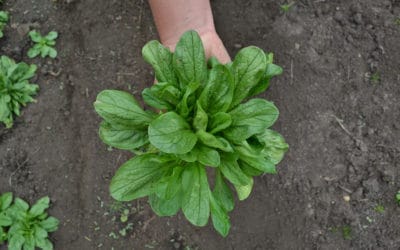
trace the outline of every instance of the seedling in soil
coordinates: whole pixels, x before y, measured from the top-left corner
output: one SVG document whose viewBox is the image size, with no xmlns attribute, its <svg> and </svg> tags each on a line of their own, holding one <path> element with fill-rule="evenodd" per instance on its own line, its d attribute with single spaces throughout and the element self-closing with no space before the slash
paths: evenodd
<svg viewBox="0 0 400 250">
<path fill-rule="evenodd" d="M 400 17 L 398 18 L 395 19 L 395 24 L 400 26 Z"/>
<path fill-rule="evenodd" d="M 128 201 L 147 196 L 154 212 L 160 216 L 173 216 L 181 209 L 184 215 L 195 226 L 205 226 L 210 216 L 214 226 L 221 235 L 226 236 L 230 228 L 229 213 L 234 207 L 234 199 L 230 188 L 226 181 L 230 182 L 236 190 L 239 200 L 244 200 L 249 196 L 253 187 L 253 177 L 266 173 L 276 173 L 275 167 L 282 159 L 288 147 L 283 137 L 269 128 L 278 119 L 279 111 L 273 103 L 260 98 L 250 98 L 265 91 L 269 86 L 271 78 L 282 73 L 282 68 L 274 64 L 272 53 L 266 54 L 259 48 L 252 46 L 240 50 L 231 64 L 220 64 L 216 58 L 210 59 L 207 67 L 204 49 L 199 35 L 193 31 L 188 31 L 181 38 L 174 53 L 156 41 L 149 41 L 142 50 L 144 59 L 153 66 L 158 83 L 142 92 L 143 101 L 155 110 L 143 110 L 138 101 L 130 94 L 122 91 L 112 90 L 101 91 L 94 104 L 96 111 L 104 120 L 100 126 L 99 136 L 106 144 L 115 148 L 133 151 L 137 155 L 122 165 L 111 181 L 110 189 L 112 197 L 120 201 Z M 206 165 L 215 173 L 216 179 L 214 187 L 210 188 L 206 171 Z"/>
<path fill-rule="evenodd" d="M 28 52 L 28 56 L 29 58 L 33 58 L 39 55 L 43 58 L 47 57 L 48 56 L 54 59 L 57 55 L 57 51 L 54 47 L 56 43 L 56 40 L 58 36 L 58 33 L 54 31 L 49 32 L 46 36 L 42 36 L 38 31 L 34 30 L 33 30 L 29 32 L 29 37 L 30 35 L 31 39 L 35 44 L 32 48 L 30 48 Z"/>
<path fill-rule="evenodd" d="M 395 197 L 396 201 L 398 204 L 399 206 L 400 204 L 400 190 L 399 190 L 396 195 Z"/>
<path fill-rule="evenodd" d="M 346 225 L 347 226 L 343 226 L 342 229 L 342 235 L 345 240 L 350 240 L 352 237 L 352 230 L 350 226 Z"/>
<path fill-rule="evenodd" d="M 382 205 L 378 204 L 374 209 L 376 212 L 380 213 L 384 213 L 385 209 L 386 208 Z"/>
<path fill-rule="evenodd" d="M 291 8 L 295 3 L 296 2 L 292 2 L 288 4 L 284 4 L 280 6 L 281 10 L 285 13 L 289 12 Z"/>
<path fill-rule="evenodd" d="M 36 94 L 38 90 L 38 85 L 29 83 L 29 81 L 35 74 L 37 67 L 34 65 L 28 65 L 22 62 L 16 63 L 11 59 L 6 56 L 1 56 L 0 61 L 0 122 L 3 122 L 7 128 L 11 128 L 13 124 L 13 115 L 20 116 L 20 108 L 30 102 L 36 101 L 31 97 Z"/>
<path fill-rule="evenodd" d="M 380 79 L 380 74 L 377 72 L 376 72 L 372 74 L 370 78 L 370 81 L 374 84 L 375 84 L 379 83 L 381 78 Z"/>
<path fill-rule="evenodd" d="M 2 236 L 0 243 L 7 240 L 8 244 L 8 249 L 12 250 L 31 249 L 35 249 L 35 247 L 46 250 L 50 250 L 53 249 L 53 245 L 48 238 L 48 233 L 56 231 L 58 227 L 59 221 L 55 218 L 47 215 L 46 211 L 49 206 L 50 201 L 48 197 L 44 197 L 40 199 L 30 208 L 29 204 L 20 198 L 16 198 L 12 204 L 12 193 L 6 193 L 0 196 L 0 234 Z"/>
<path fill-rule="evenodd" d="M 9 17 L 8 12 L 4 11 L 0 11 L 0 38 L 2 38 L 4 36 L 3 31 L 5 26 L 6 26 L 9 19 Z"/>
</svg>

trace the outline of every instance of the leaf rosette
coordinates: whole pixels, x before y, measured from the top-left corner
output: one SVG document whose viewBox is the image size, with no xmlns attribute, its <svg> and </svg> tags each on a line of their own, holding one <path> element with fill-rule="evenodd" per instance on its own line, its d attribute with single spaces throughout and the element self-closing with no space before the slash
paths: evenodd
<svg viewBox="0 0 400 250">
<path fill-rule="evenodd" d="M 112 197 L 120 201 L 127 201 L 148 196 L 150 204 L 155 213 L 160 216 L 172 216 L 182 209 L 184 215 L 195 226 L 206 226 L 210 216 L 215 229 L 225 237 L 230 229 L 229 213 L 234 207 L 234 198 L 231 187 L 236 190 L 239 200 L 244 200 L 250 195 L 253 185 L 253 177 L 265 173 L 276 173 L 275 167 L 282 159 L 289 146 L 281 135 L 270 128 L 278 118 L 279 112 L 273 103 L 263 99 L 252 97 L 265 91 L 269 86 L 271 78 L 282 73 L 282 68 L 274 64 L 272 53 L 267 54 L 259 48 L 252 46 L 244 48 L 238 52 L 232 63 L 223 65 L 215 58 L 211 58 L 207 63 L 203 46 L 199 35 L 194 31 L 188 31 L 182 36 L 173 53 L 157 41 L 149 41 L 142 50 L 143 57 L 154 69 L 157 82 L 151 87 L 143 90 L 142 95 L 144 102 L 155 110 L 144 110 L 131 94 L 116 90 L 105 90 L 98 94 L 94 107 L 96 111 L 103 119 L 99 129 L 100 138 L 109 146 L 134 152 L 136 156 L 122 165 L 116 173 L 111 182 L 110 189 Z M 211 189 L 208 179 L 207 172 L 215 171 L 215 184 Z"/>
</svg>

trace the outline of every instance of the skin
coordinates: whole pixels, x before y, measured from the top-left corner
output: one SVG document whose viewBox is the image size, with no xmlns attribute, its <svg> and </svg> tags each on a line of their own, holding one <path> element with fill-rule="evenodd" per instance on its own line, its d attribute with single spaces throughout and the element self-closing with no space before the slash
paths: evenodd
<svg viewBox="0 0 400 250">
<path fill-rule="evenodd" d="M 194 30 L 198 32 L 203 42 L 207 58 L 214 56 L 222 63 L 226 63 L 231 61 L 230 57 L 215 29 L 211 8 L 209 0 L 149 0 L 150 5 L 158 32 L 160 37 L 161 43 L 169 48 L 173 51 L 181 35 L 188 30 Z"/>
</svg>

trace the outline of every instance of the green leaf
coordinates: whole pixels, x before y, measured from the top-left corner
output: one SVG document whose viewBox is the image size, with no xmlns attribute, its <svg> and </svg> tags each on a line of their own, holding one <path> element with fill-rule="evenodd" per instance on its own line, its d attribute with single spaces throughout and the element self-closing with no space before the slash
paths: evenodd
<svg viewBox="0 0 400 250">
<path fill-rule="evenodd" d="M 207 78 L 207 67 L 206 63 L 205 54 L 202 42 L 198 34 L 194 31 L 186 31 L 181 37 L 178 43 L 177 43 L 173 57 L 173 65 L 175 70 L 178 75 L 181 84 L 181 88 L 185 88 L 186 85 L 192 82 L 195 82 L 200 84 L 204 84 Z"/>
<path fill-rule="evenodd" d="M 150 143 L 163 152 L 167 153 L 180 154 L 184 154 L 192 150 L 195 145 L 197 141 L 197 137 L 191 130 L 190 126 L 184 119 L 174 112 L 169 112 L 160 116 L 153 121 L 150 125 L 148 131 Z"/>
<path fill-rule="evenodd" d="M 253 167 L 247 163 L 241 160 L 239 160 L 238 163 L 244 173 L 249 176 L 258 176 L 264 173 L 264 172 L 260 170 Z"/>
<path fill-rule="evenodd" d="M 4 211 L 5 210 L 10 206 L 12 202 L 13 196 L 11 192 L 6 192 L 8 193 L 3 193 L 0 197 L 0 211 Z"/>
<path fill-rule="evenodd" d="M 4 213 L 0 213 L 0 229 L 3 225 L 4 227 L 9 226 L 13 223 L 12 218 L 11 218 L 5 214 Z"/>
<path fill-rule="evenodd" d="M 182 181 L 183 195 L 182 206 L 182 210 L 186 218 L 194 225 L 199 226 L 203 226 L 207 224 L 210 212 L 209 196 L 210 192 L 206 173 L 204 167 L 200 166 L 197 164 L 193 164 L 185 167 L 183 174 Z"/>
<path fill-rule="evenodd" d="M 181 99 L 181 93 L 179 89 L 175 87 L 172 83 L 164 82 L 158 82 L 150 88 L 145 89 L 142 93 L 145 102 L 151 106 L 160 109 L 167 109 L 171 110 L 178 104 Z"/>
<path fill-rule="evenodd" d="M 58 37 L 58 33 L 56 31 L 52 31 L 48 33 L 45 37 L 45 39 L 50 40 L 54 40 Z"/>
<path fill-rule="evenodd" d="M 199 144 L 195 146 L 195 152 L 197 156 L 197 159 L 200 163 L 206 165 L 204 166 L 217 167 L 220 165 L 220 157 L 218 151 L 215 150 L 203 145 Z"/>
<path fill-rule="evenodd" d="M 148 138 L 147 131 L 135 130 L 131 129 L 121 128 L 120 129 L 112 127 L 112 125 L 104 121 L 100 124 L 99 135 L 103 142 L 108 145 L 116 148 L 128 150 L 133 150 L 138 148 L 148 143 L 149 142 Z"/>
<path fill-rule="evenodd" d="M 43 39 L 40 33 L 35 30 L 33 30 L 29 32 L 29 35 L 32 41 L 36 43 L 42 42 L 40 41 Z"/>
<path fill-rule="evenodd" d="M 40 222 L 39 225 L 48 232 L 53 232 L 57 230 L 58 229 L 59 221 L 59 220 L 54 217 L 51 217 L 51 216 L 46 219 Z"/>
<path fill-rule="evenodd" d="M 230 140 L 234 142 L 240 142 L 256 134 L 262 133 L 276 121 L 279 115 L 279 112 L 275 105 L 272 103 L 262 99 L 253 99 L 238 106 L 233 110 L 229 112 L 232 118 L 232 123 L 230 127 L 223 131 L 225 137 Z"/>
<path fill-rule="evenodd" d="M 43 249 L 44 250 L 53 250 L 53 244 L 47 239 L 45 239 L 41 238 L 40 240 L 36 239 L 36 246 Z"/>
<path fill-rule="evenodd" d="M 200 103 L 201 105 L 207 113 L 214 114 L 218 112 L 223 112 L 227 111 L 231 104 L 233 96 L 234 86 L 233 78 L 229 70 L 223 65 L 217 65 L 216 67 L 212 68 L 209 74 L 209 78 L 206 85 L 199 98 Z"/>
<path fill-rule="evenodd" d="M 234 78 L 234 83 L 235 89 L 232 102 L 231 107 L 234 107 L 240 103 L 243 99 L 247 97 L 249 92 L 260 80 L 266 70 L 267 64 L 265 53 L 261 49 L 254 46 L 250 46 L 242 49 L 238 52 L 234 60 L 231 68 Z"/>
<path fill-rule="evenodd" d="M 23 246 L 23 250 L 35 250 L 35 237 L 34 239 L 33 235 L 26 235 L 25 237 L 25 241 Z"/>
<path fill-rule="evenodd" d="M 216 66 L 221 64 L 218 59 L 214 56 L 211 56 L 208 60 L 207 64 L 209 68 L 213 68 L 216 67 Z"/>
<path fill-rule="evenodd" d="M 48 45 L 43 45 L 41 48 L 41 52 L 40 54 L 42 58 L 44 58 L 49 55 L 49 54 L 51 47 L 47 46 Z"/>
<path fill-rule="evenodd" d="M 242 170 L 239 166 L 235 157 L 237 157 L 232 154 L 224 154 L 221 160 L 221 162 L 219 168 L 221 171 L 224 177 L 228 179 L 232 184 L 241 186 L 248 185 L 251 181 L 251 177 L 247 176 Z"/>
<path fill-rule="evenodd" d="M 98 94 L 97 98 L 94 104 L 95 109 L 98 114 L 115 128 L 143 129 L 147 127 L 149 123 L 153 120 L 153 116 L 146 112 L 140 107 L 138 103 L 132 95 L 126 92 L 114 90 L 104 90 Z"/>
<path fill-rule="evenodd" d="M 34 225 L 35 239 L 39 239 L 43 238 L 44 239 L 48 237 L 48 232 L 43 228 L 39 225 L 36 224 Z"/>
<path fill-rule="evenodd" d="M 11 250 L 21 250 L 23 245 L 25 241 L 25 239 L 22 235 L 18 234 L 14 234 L 16 235 L 11 236 L 8 242 L 8 249 Z"/>
<path fill-rule="evenodd" d="M 207 113 L 204 111 L 199 102 L 197 102 L 197 105 L 196 114 L 193 121 L 193 127 L 197 130 L 203 130 L 205 131 L 207 129 L 208 119 Z"/>
<path fill-rule="evenodd" d="M 20 198 L 15 198 L 14 203 L 15 206 L 19 209 L 23 211 L 28 211 L 29 207 L 29 204 L 25 201 Z"/>
<path fill-rule="evenodd" d="M 37 56 L 41 53 L 41 50 L 38 48 L 32 47 L 34 48 L 31 48 L 29 49 L 27 54 L 29 58 L 33 58 Z"/>
<path fill-rule="evenodd" d="M 152 65 L 153 69 L 154 68 L 157 81 L 162 82 L 167 82 L 175 86 L 178 86 L 178 81 L 176 76 L 174 70 L 172 63 L 173 56 L 169 49 L 168 49 L 162 45 L 157 41 L 154 40 L 149 42 L 143 47 L 142 52 L 143 57 L 146 62 Z"/>
<path fill-rule="evenodd" d="M 226 211 L 232 211 L 234 207 L 234 200 L 233 195 L 230 188 L 228 186 L 224 180 L 220 170 L 217 170 L 216 173 L 214 190 L 213 191 L 213 196 L 221 205 Z"/>
<path fill-rule="evenodd" d="M 200 130 L 201 131 L 197 131 L 196 134 L 200 141 L 204 144 L 210 147 L 220 149 L 223 151 L 228 152 L 233 152 L 233 151 L 232 147 L 228 141 L 221 137 L 214 136 L 213 134 Z"/>
<path fill-rule="evenodd" d="M 262 154 L 273 163 L 276 165 L 277 164 L 282 160 L 285 153 L 288 149 L 289 147 L 282 135 L 272 130 L 268 129 L 261 134 L 256 135 L 257 139 L 262 143 L 264 147 L 262 151 Z"/>
<path fill-rule="evenodd" d="M 229 219 L 229 217 L 227 213 L 214 198 L 212 194 L 210 194 L 211 212 L 211 216 L 214 228 L 224 237 L 228 235 L 231 225 Z"/>
<path fill-rule="evenodd" d="M 185 93 L 183 96 L 180 102 L 177 106 L 178 113 L 183 117 L 186 118 L 193 109 L 194 105 L 196 101 L 195 97 L 193 94 L 200 86 L 200 84 L 196 82 L 192 82 L 192 83 L 187 84 Z"/>
<path fill-rule="evenodd" d="M 250 183 L 246 185 L 238 185 L 234 184 L 234 186 L 237 192 L 239 200 L 242 200 L 240 201 L 247 199 L 250 194 L 252 190 L 252 188 L 254 183 L 253 178 L 250 178 Z"/>
<path fill-rule="evenodd" d="M 150 205 L 155 213 L 159 216 L 172 216 L 176 214 L 179 210 L 181 206 L 181 201 L 182 197 L 179 191 L 172 199 L 168 200 L 163 199 L 154 194 L 149 195 L 149 201 Z"/>
<path fill-rule="evenodd" d="M 181 176 L 183 169 L 183 167 L 174 167 L 171 175 L 167 175 L 161 178 L 155 185 L 155 191 L 156 195 L 162 199 L 167 200 L 169 200 L 175 197 L 177 193 L 181 190 Z"/>
<path fill-rule="evenodd" d="M 57 52 L 54 48 L 49 47 L 48 54 L 50 57 L 54 59 L 55 58 L 56 58 L 58 53 Z"/>
<path fill-rule="evenodd" d="M 158 97 L 150 88 L 147 88 L 142 91 L 142 96 L 145 103 L 157 109 L 172 109 L 172 105 Z"/>
<path fill-rule="evenodd" d="M 115 199 L 121 201 L 129 201 L 146 196 L 154 192 L 154 184 L 165 174 L 169 167 L 168 160 L 156 154 L 145 154 L 134 157 L 122 165 L 117 171 L 111 182 L 110 187 L 111 196 Z"/>
<path fill-rule="evenodd" d="M 208 126 L 209 128 L 209 133 L 214 134 L 219 132 L 222 131 L 227 128 L 232 124 L 232 120 L 231 116 L 227 113 L 222 112 L 218 112 L 210 118 Z"/>
<path fill-rule="evenodd" d="M 34 217 L 41 215 L 47 208 L 49 208 L 50 199 L 47 196 L 40 199 L 33 205 L 29 211 L 30 215 Z"/>
<path fill-rule="evenodd" d="M 276 170 L 275 165 L 271 160 L 264 158 L 265 156 L 257 150 L 256 150 L 250 146 L 247 142 L 242 142 L 242 144 L 237 146 L 235 146 L 235 150 L 238 154 L 240 159 L 248 164 L 253 167 L 257 169 L 266 173 L 276 174 Z"/>
<path fill-rule="evenodd" d="M 252 88 L 249 92 L 248 97 L 250 97 L 259 94 L 263 92 L 269 87 L 271 78 L 277 75 L 278 75 L 282 74 L 283 70 L 280 66 L 270 63 L 271 64 L 267 64 L 267 68 L 263 76 L 257 85 Z"/>
</svg>

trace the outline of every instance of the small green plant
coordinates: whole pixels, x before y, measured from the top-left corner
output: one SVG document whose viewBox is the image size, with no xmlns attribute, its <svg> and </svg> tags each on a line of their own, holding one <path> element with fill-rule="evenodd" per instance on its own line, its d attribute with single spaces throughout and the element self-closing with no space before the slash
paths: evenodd
<svg viewBox="0 0 400 250">
<path fill-rule="evenodd" d="M 8 12 L 4 11 L 0 11 L 0 37 L 1 39 L 4 35 L 3 32 L 4 28 L 6 25 L 9 19 L 9 17 Z"/>
<path fill-rule="evenodd" d="M 396 18 L 394 22 L 395 24 L 400 26 L 400 17 Z"/>
<path fill-rule="evenodd" d="M 384 213 L 385 209 L 385 207 L 383 205 L 379 204 L 375 206 L 374 210 L 378 213 Z"/>
<path fill-rule="evenodd" d="M 29 58 L 33 58 L 39 55 L 39 53 L 42 58 L 44 58 L 48 56 L 52 58 L 56 58 L 57 56 L 57 52 L 55 48 L 54 47 L 56 43 L 55 39 L 56 40 L 58 36 L 58 33 L 54 31 L 49 32 L 46 36 L 42 36 L 38 31 L 34 30 L 33 30 L 29 32 L 29 37 L 30 35 L 31 39 L 35 44 L 32 48 L 30 48 L 28 52 L 28 56 Z"/>
<path fill-rule="evenodd" d="M 13 124 L 13 115 L 20 116 L 20 108 L 30 102 L 34 102 L 32 96 L 36 94 L 38 90 L 38 85 L 29 83 L 29 79 L 33 77 L 37 68 L 35 65 L 28 65 L 22 62 L 18 63 L 6 56 L 1 56 L 0 61 L 0 122 L 3 122 L 7 128 L 11 128 Z"/>
<path fill-rule="evenodd" d="M 122 165 L 112 179 L 110 187 L 111 195 L 118 201 L 130 201 L 147 195 L 153 211 L 160 216 L 172 216 L 182 209 L 184 215 L 195 226 L 205 226 L 210 216 L 214 226 L 221 235 L 226 236 L 230 228 L 229 213 L 234 207 L 234 197 L 226 181 L 231 182 L 237 193 L 239 200 L 244 200 L 249 196 L 253 187 L 253 177 L 265 173 L 276 173 L 275 167 L 282 159 L 288 147 L 283 137 L 269 128 L 278 119 L 279 111 L 273 103 L 260 98 L 250 98 L 265 91 L 269 86 L 271 78 L 282 73 L 282 68 L 274 64 L 272 53 L 267 54 L 259 48 L 252 46 L 240 50 L 231 64 L 220 64 L 216 58 L 210 58 L 208 67 L 203 46 L 198 33 L 189 30 L 182 36 L 173 54 L 157 41 L 149 41 L 142 50 L 144 59 L 153 66 L 158 83 L 142 92 L 144 102 L 155 109 L 144 111 L 132 95 L 123 91 L 111 90 L 102 91 L 94 104 L 96 112 L 105 120 L 100 124 L 99 136 L 108 146 L 135 152 L 136 156 Z M 205 167 L 215 172 L 216 180 L 212 191 L 209 185 Z"/>
<path fill-rule="evenodd" d="M 400 204 L 400 190 L 396 193 L 395 198 L 395 199 L 399 206 Z"/>
<path fill-rule="evenodd" d="M 47 215 L 46 211 L 49 206 L 50 201 L 48 197 L 44 197 L 40 199 L 30 208 L 29 204 L 20 198 L 15 198 L 12 205 L 12 200 L 13 198 L 11 193 L 6 193 L 0 196 L 0 243 L 8 242 L 8 250 L 33 250 L 37 247 L 45 250 L 49 250 L 53 249 L 53 245 L 48 238 L 48 233 L 56 231 L 58 227 L 59 221 L 55 218 Z"/>
<path fill-rule="evenodd" d="M 295 3 L 296 2 L 290 2 L 292 3 L 280 5 L 281 10 L 285 13 L 289 12 L 291 8 Z"/>
<path fill-rule="evenodd" d="M 352 230 L 350 226 L 346 225 L 342 227 L 342 235 L 345 240 L 351 240 L 352 236 Z"/>
<path fill-rule="evenodd" d="M 379 73 L 377 72 L 376 72 L 372 74 L 370 78 L 370 81 L 374 84 L 375 84 L 379 83 L 381 78 Z"/>
</svg>

